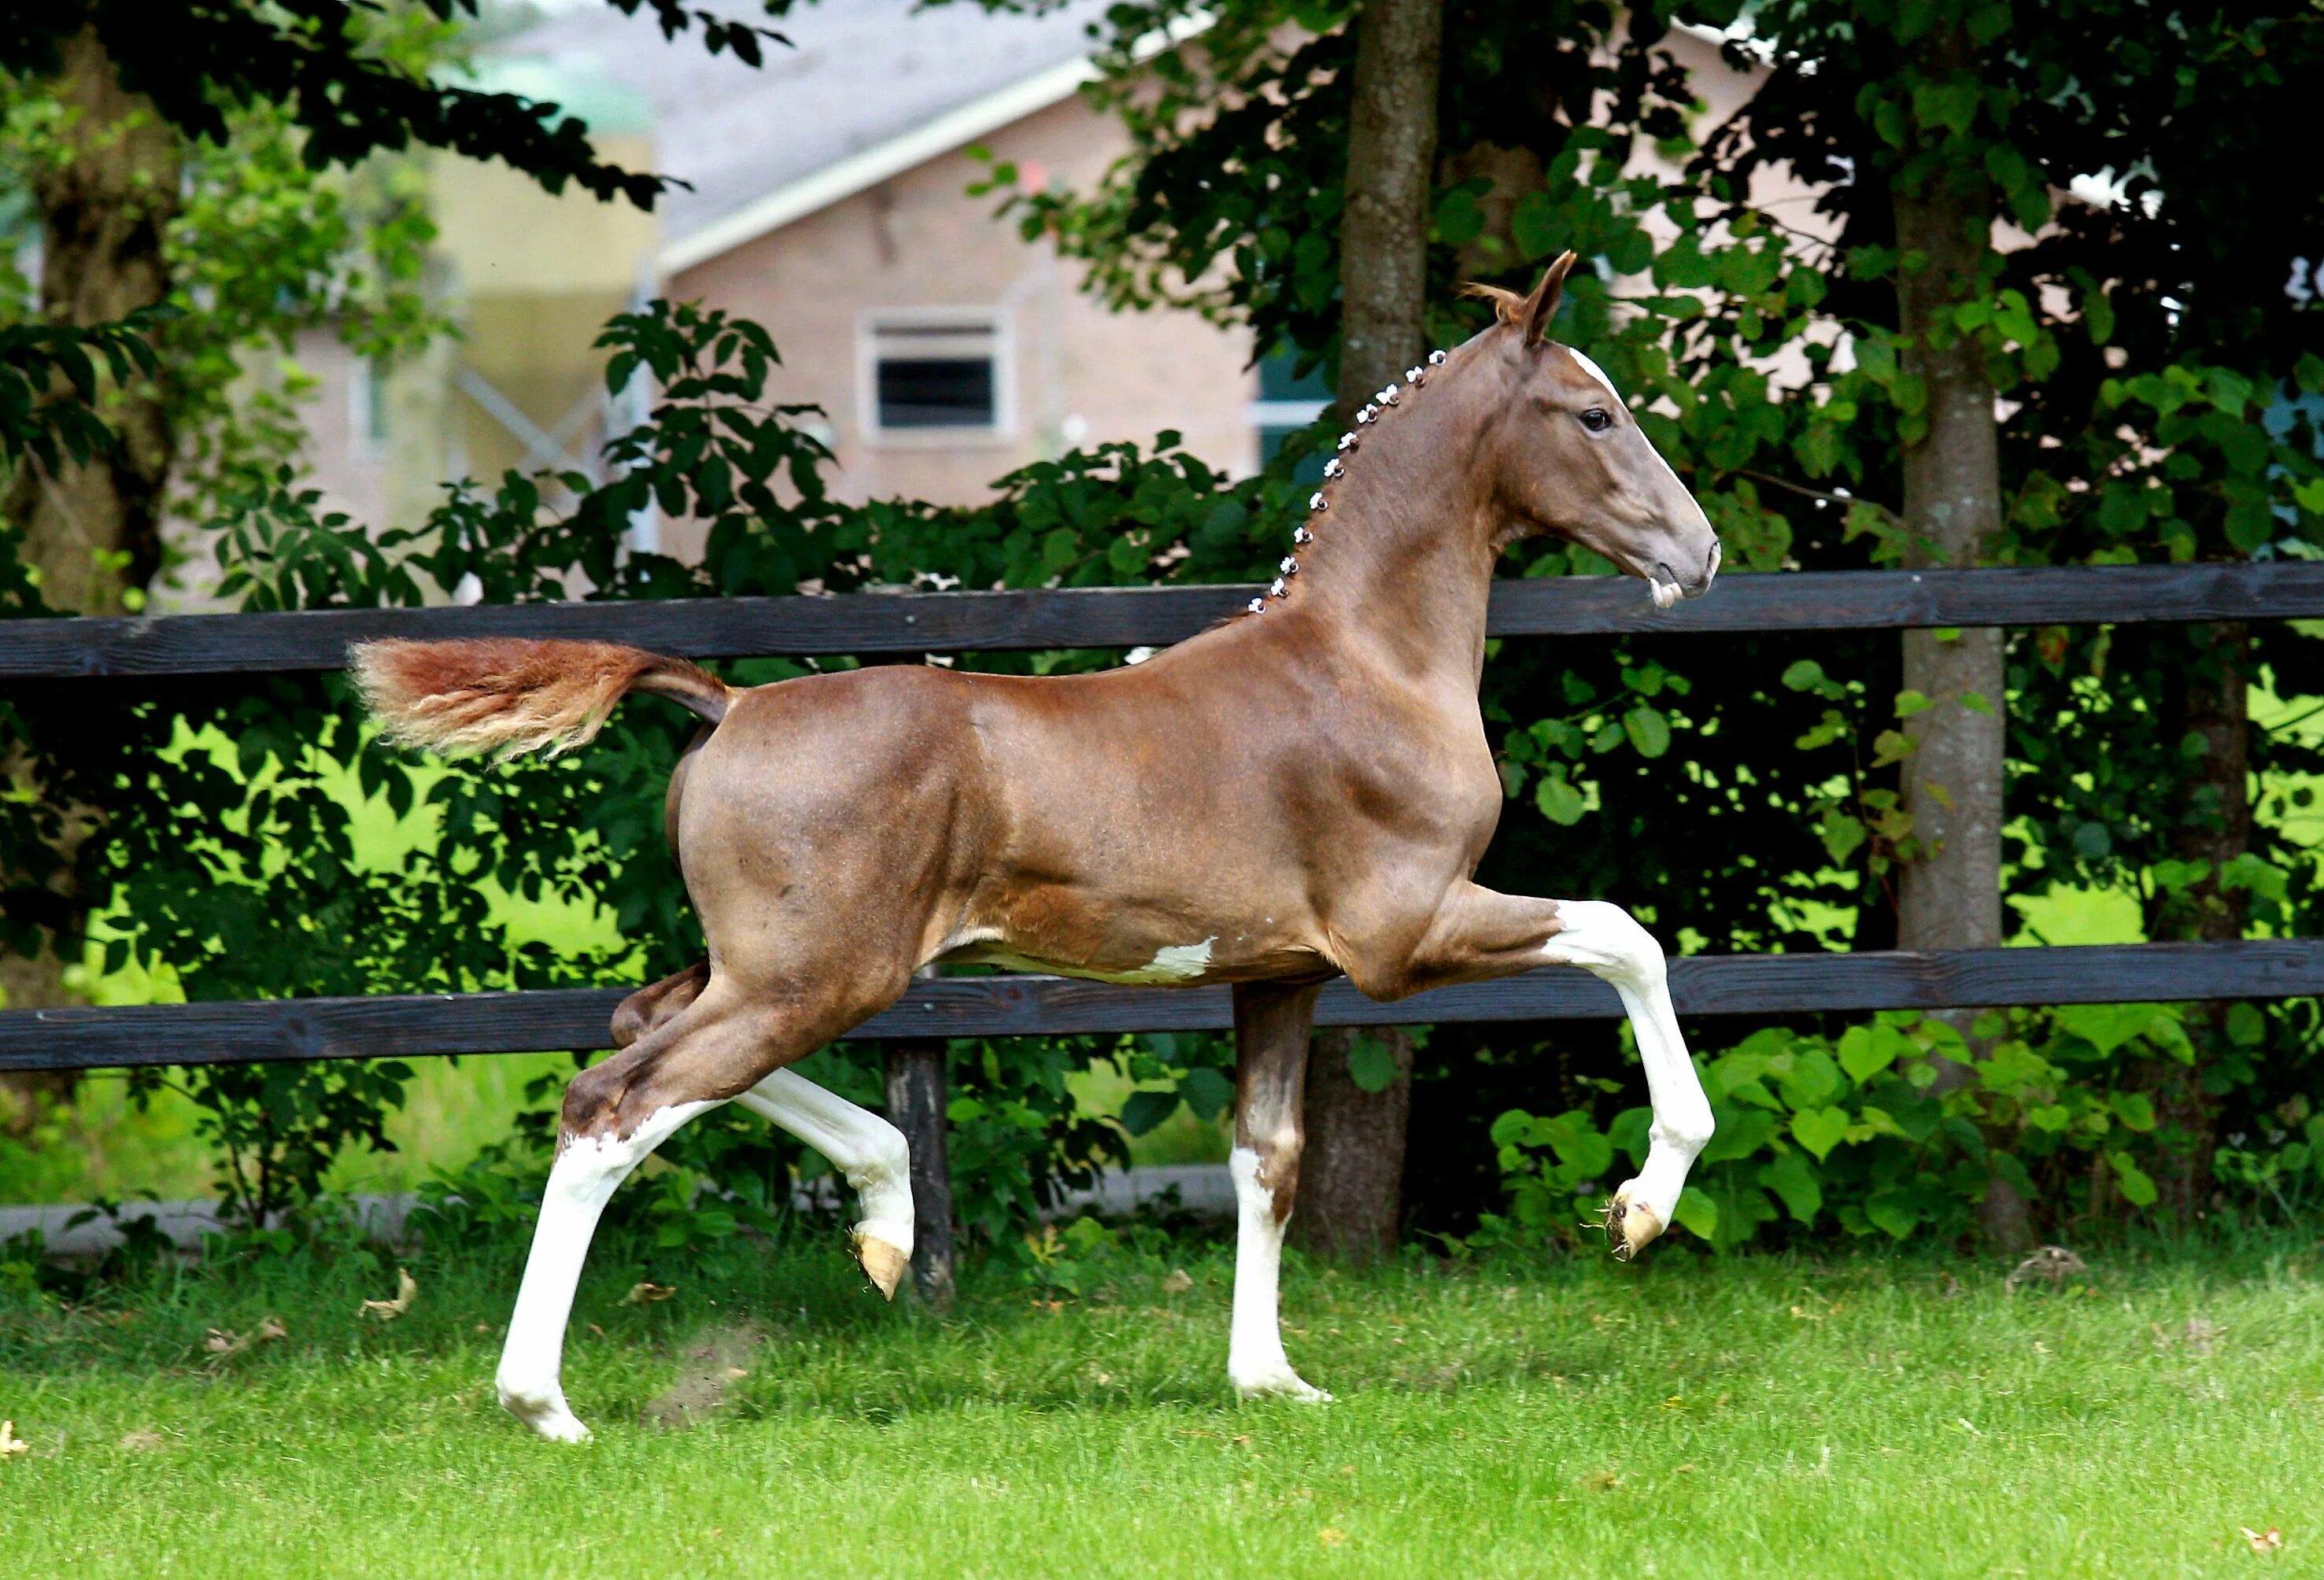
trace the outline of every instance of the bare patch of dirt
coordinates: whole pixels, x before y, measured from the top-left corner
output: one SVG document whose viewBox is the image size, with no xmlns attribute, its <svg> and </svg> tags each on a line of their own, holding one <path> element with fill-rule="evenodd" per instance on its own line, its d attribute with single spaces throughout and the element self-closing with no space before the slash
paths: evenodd
<svg viewBox="0 0 2324 1580">
<path fill-rule="evenodd" d="M 757 1327 L 744 1325 L 713 1329 L 696 1337 L 685 1351 L 688 1367 L 676 1383 L 642 1408 L 641 1416 L 648 1424 L 683 1430 L 715 1414 L 723 1405 L 733 1384 L 748 1375 L 748 1364 L 764 1337 Z"/>
</svg>

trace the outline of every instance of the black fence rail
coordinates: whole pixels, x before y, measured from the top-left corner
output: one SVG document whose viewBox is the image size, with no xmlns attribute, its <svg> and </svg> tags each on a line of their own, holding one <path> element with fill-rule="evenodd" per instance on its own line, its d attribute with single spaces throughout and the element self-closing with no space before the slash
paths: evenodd
<svg viewBox="0 0 2324 1580">
<path fill-rule="evenodd" d="M 1207 586 L 592 602 L 0 621 L 0 678 L 156 676 L 339 669 L 350 642 L 367 638 L 558 638 L 619 641 L 693 658 L 1165 646 L 1193 635 L 1243 605 L 1256 586 Z M 1726 574 L 1711 596 L 1656 611 L 1638 581 L 1624 577 L 1506 580 L 1494 584 L 1488 629 L 1495 637 L 1759 632 L 2324 618 L 2324 563 Z"/>
<path fill-rule="evenodd" d="M 0 621 L 0 677 L 23 680 L 282 673 L 340 668 L 349 642 L 368 638 L 563 637 L 619 641 L 696 657 L 989 651 L 1164 645 L 1194 634 L 1245 602 L 1250 588 L 1211 586 L 525 605 Z M 1495 585 L 1488 631 L 1499 637 L 1915 629 L 2324 618 L 2324 563 L 2257 565 L 1802 573 L 1723 576 L 1712 596 L 1657 611 L 1636 582 L 1618 578 L 1510 581 Z M 2292 997 L 2324 994 L 2324 939 L 2231 942 L 1690 958 L 1672 963 L 1673 997 L 1685 1015 L 1773 1015 L 2076 1003 Z M 627 989 L 609 988 L 0 1011 L 0 1070 L 40 1070 L 593 1049 L 606 1046 L 609 1015 Z M 973 977 L 928 979 L 850 1036 L 890 1040 L 1222 1029 L 1231 1024 L 1226 990 L 1131 988 L 1041 977 Z M 1316 1019 L 1324 1025 L 1608 1018 L 1621 1013 L 1611 990 L 1581 972 L 1555 969 L 1381 1005 L 1341 982 L 1327 985 Z"/>
<path fill-rule="evenodd" d="M 2291 940 L 1840 954 L 1698 956 L 1672 962 L 1671 987 L 1677 1011 L 1692 1017 L 2324 995 L 2324 940 Z M 46 1009 L 0 1014 L 0 1070 L 18 1070 L 601 1049 L 623 988 Z M 1228 989 L 1127 988 L 1043 976 L 990 976 L 918 980 L 901 1002 L 848 1033 L 851 1041 L 1226 1030 L 1232 1024 Z M 1393 1003 L 1372 1002 L 1342 980 L 1325 985 L 1315 1017 L 1321 1026 L 1618 1018 L 1624 1012 L 1611 988 L 1576 969 L 1554 968 L 1499 981 L 1440 989 Z"/>
</svg>

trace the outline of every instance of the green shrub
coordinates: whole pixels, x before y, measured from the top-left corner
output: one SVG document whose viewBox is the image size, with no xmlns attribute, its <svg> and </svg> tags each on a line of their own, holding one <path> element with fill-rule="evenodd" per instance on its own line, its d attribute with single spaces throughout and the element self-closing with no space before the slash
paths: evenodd
<svg viewBox="0 0 2324 1580">
<path fill-rule="evenodd" d="M 1833 1038 L 1771 1027 L 1697 1063 L 1718 1126 L 1675 1212 L 1676 1226 L 1723 1252 L 1769 1237 L 1823 1233 L 1899 1240 L 1961 1232 L 1993 1178 L 2046 1205 L 2053 1223 L 2098 1218 L 2116 1202 L 2142 1212 L 2159 1199 L 2150 1169 L 2179 1142 L 2160 1123 L 2152 1096 L 2130 1084 L 2153 1058 L 2191 1066 L 2197 1055 L 2177 1006 L 2137 1003 L 1990 1014 L 1974 1030 L 1990 1043 L 1972 1065 L 1962 1035 L 1942 1022 L 1911 1011 L 1885 1013 Z M 1596 1219 L 1600 1202 L 1646 1156 L 1651 1110 L 1628 1107 L 1601 1123 L 1592 1107 L 1545 1116 L 1512 1108 L 1491 1127 L 1507 1195 L 1506 1212 L 1486 1216 L 1480 1243 L 1572 1238 Z M 2301 1105 L 2281 1131 L 2223 1155 L 2222 1173 L 2280 1203 L 2288 1217 L 2324 1181 L 2324 1122 Z M 1618 1082 L 1592 1081 L 1603 1092 L 1619 1091 Z"/>
</svg>

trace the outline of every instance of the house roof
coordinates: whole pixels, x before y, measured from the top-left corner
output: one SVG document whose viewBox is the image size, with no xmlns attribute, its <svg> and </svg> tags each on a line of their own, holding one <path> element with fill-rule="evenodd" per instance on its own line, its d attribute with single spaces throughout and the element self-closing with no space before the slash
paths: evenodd
<svg viewBox="0 0 2324 1580">
<path fill-rule="evenodd" d="M 490 52 L 508 68 L 520 60 L 540 61 L 564 78 L 606 78 L 641 94 L 650 106 L 658 170 L 693 184 L 660 199 L 663 271 L 677 272 L 1065 97 L 1092 75 L 1090 23 L 1102 20 L 1108 0 L 1074 0 L 1038 16 L 989 13 L 966 0 L 911 9 L 901 0 L 816 0 L 777 23 L 792 47 L 770 46 L 756 70 L 727 54 L 711 55 L 690 35 L 665 41 L 648 7 L 632 17 L 605 5 L 576 7 L 510 38 Z M 695 0 L 697 6 L 735 18 L 763 17 L 759 0 Z"/>
</svg>

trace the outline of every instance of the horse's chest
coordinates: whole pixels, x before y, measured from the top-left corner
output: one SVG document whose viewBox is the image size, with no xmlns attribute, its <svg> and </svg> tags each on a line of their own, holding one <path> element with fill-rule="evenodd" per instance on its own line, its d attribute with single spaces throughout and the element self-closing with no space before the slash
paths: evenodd
<svg viewBox="0 0 2324 1580">
<path fill-rule="evenodd" d="M 1480 723 L 1472 730 L 1450 729 L 1408 739 L 1376 758 L 1351 809 L 1379 822 L 1395 842 L 1410 844 L 1471 860 L 1491 841 L 1505 797 L 1501 779 Z"/>
</svg>

